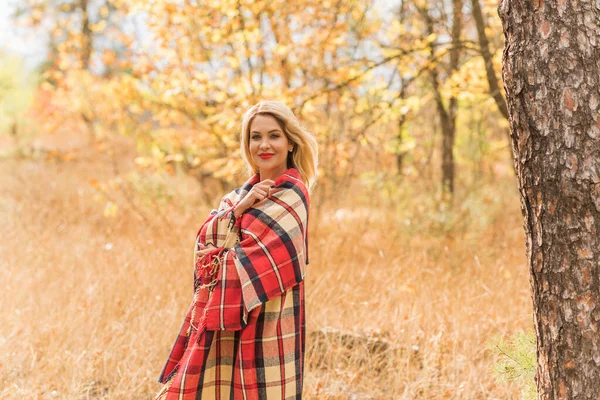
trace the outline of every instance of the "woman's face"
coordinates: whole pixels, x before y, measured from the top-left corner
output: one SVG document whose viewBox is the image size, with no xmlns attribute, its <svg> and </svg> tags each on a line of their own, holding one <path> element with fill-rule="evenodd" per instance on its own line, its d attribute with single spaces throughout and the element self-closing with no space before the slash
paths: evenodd
<svg viewBox="0 0 600 400">
<path fill-rule="evenodd" d="M 261 176 L 267 175 L 270 177 L 277 177 L 287 169 L 287 160 L 288 152 L 293 148 L 293 144 L 288 140 L 275 118 L 269 115 L 260 114 L 255 116 L 250 126 L 249 148 L 252 159 L 259 168 Z"/>
</svg>

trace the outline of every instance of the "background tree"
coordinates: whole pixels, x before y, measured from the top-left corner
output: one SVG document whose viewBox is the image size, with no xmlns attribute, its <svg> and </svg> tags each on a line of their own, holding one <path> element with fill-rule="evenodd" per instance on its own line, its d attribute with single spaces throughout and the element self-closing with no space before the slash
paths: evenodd
<svg viewBox="0 0 600 400">
<path fill-rule="evenodd" d="M 531 279 L 538 358 L 537 387 L 541 399 L 597 399 L 600 392 L 600 250 L 598 225 L 600 221 L 600 79 L 597 63 L 600 57 L 597 41 L 600 36 L 599 11 L 595 2 L 517 2 L 503 0 L 499 6 L 506 41 L 503 63 L 503 77 L 506 90 L 516 171 L 518 177 Z"/>
<path fill-rule="evenodd" d="M 504 118 L 508 119 L 508 112 L 505 99 L 500 89 L 500 85 L 497 78 L 494 66 L 493 54 L 490 47 L 490 42 L 486 31 L 488 27 L 481 7 L 480 0 L 471 0 L 471 13 L 473 17 L 477 31 L 477 35 L 480 48 L 480 52 L 485 64 L 486 77 L 489 87 L 490 95 L 494 100 L 501 114 Z"/>
<path fill-rule="evenodd" d="M 429 70 L 433 94 L 439 118 L 442 135 L 442 178 L 441 183 L 442 191 L 452 194 L 454 190 L 454 176 L 455 172 L 454 151 L 454 146 L 456 131 L 456 121 L 458 110 L 458 106 L 456 93 L 452 92 L 445 103 L 440 86 L 440 69 L 441 62 L 437 60 L 444 57 L 438 53 L 436 40 L 431 40 L 429 48 Z M 449 47 L 446 51 L 447 59 L 445 74 L 448 78 L 458 71 L 461 53 L 461 34 L 463 26 L 462 0 L 452 0 L 451 5 L 452 14 L 448 17 L 445 11 L 446 5 L 443 1 L 438 3 L 436 8 L 432 10 L 426 2 L 420 8 L 421 15 L 425 22 L 427 37 L 435 37 L 446 31 L 450 38 Z M 436 20 L 443 24 L 447 23 L 448 29 L 436 29 Z"/>
<path fill-rule="evenodd" d="M 137 110 L 152 111 L 152 117 L 143 121 L 144 129 L 138 130 L 139 140 L 156 151 L 144 161 L 151 166 L 173 156 L 183 168 L 201 180 L 208 176 L 219 179 L 224 186 L 232 183 L 244 167 L 238 155 L 239 122 L 242 112 L 262 98 L 277 98 L 289 104 L 318 137 L 323 147 L 320 169 L 328 191 L 344 189 L 343 179 L 353 167 L 348 161 L 357 155 L 368 127 L 377 119 L 378 96 L 368 96 L 360 86 L 371 79 L 369 74 L 376 65 L 368 56 L 369 38 L 378 28 L 376 17 L 371 16 L 371 5 L 351 0 L 344 0 L 333 3 L 318 1 L 235 1 L 175 4 L 168 1 L 138 2 L 133 10 L 148 12 L 147 25 L 152 39 L 136 56 L 134 75 L 136 79 L 128 89 Z"/>
<path fill-rule="evenodd" d="M 51 100 L 60 111 L 45 119 L 45 129 L 78 129 L 77 122 L 83 123 L 93 140 L 118 132 L 136 137 L 140 154 L 137 165 L 151 171 L 180 169 L 202 181 L 209 177 L 226 186 L 232 183 L 243 166 L 236 155 L 238 118 L 246 106 L 257 99 L 276 96 L 289 103 L 320 140 L 323 147 L 321 165 L 323 198 L 343 196 L 349 181 L 362 171 L 353 161 L 368 153 L 381 155 L 366 158 L 380 167 L 386 163 L 384 155 L 394 153 L 397 172 L 405 165 L 422 176 L 431 175 L 430 161 L 441 164 L 440 187 L 454 189 L 456 141 L 463 143 L 487 114 L 474 98 L 460 104 L 461 96 L 475 94 L 486 75 L 477 71 L 471 26 L 462 2 L 441 1 L 426 5 L 421 2 L 403 1 L 389 3 L 395 17 L 391 19 L 373 4 L 351 0 L 332 2 L 249 2 L 245 1 L 207 2 L 199 5 L 159 0 L 151 3 L 110 0 L 63 1 L 27 0 L 17 14 L 20 21 L 51 33 L 52 60 L 42 79 L 53 94 Z M 489 142 L 478 132 L 471 150 L 482 160 Z M 463 122 L 456 117 L 465 106 L 483 110 L 478 113 L 469 112 Z M 417 120 L 431 121 L 433 112 L 440 124 L 423 126 Z M 436 125 L 442 133 L 442 141 L 436 140 Z M 477 96 L 490 97 L 489 88 Z"/>
<path fill-rule="evenodd" d="M 48 37 L 49 57 L 42 67 L 42 82 L 46 82 L 45 89 L 53 93 L 52 101 L 61 111 L 45 121 L 45 130 L 59 129 L 76 119 L 83 123 L 92 141 L 102 135 L 103 124 L 99 121 L 107 118 L 102 113 L 102 107 L 108 105 L 103 99 L 111 93 L 103 90 L 111 86 L 105 84 L 105 79 L 117 71 L 129 68 L 129 46 L 131 39 L 125 32 L 125 20 L 128 10 L 125 2 L 121 0 L 26 0 L 18 3 L 14 14 L 15 18 L 21 25 L 34 29 L 38 34 Z M 111 129 L 114 124 L 108 124 Z"/>
<path fill-rule="evenodd" d="M 288 103 L 317 136 L 322 146 L 321 185 L 316 194 L 324 199 L 343 198 L 356 176 L 387 175 L 415 173 L 427 180 L 435 174 L 439 188 L 454 189 L 456 163 L 475 162 L 477 172 L 497 141 L 485 135 L 497 130 L 491 110 L 489 88 L 485 87 L 487 69 L 480 68 L 475 29 L 462 1 L 440 1 L 429 4 L 407 0 L 386 3 L 392 14 L 371 3 L 353 0 L 296 2 L 236 1 L 193 3 L 180 3 L 163 0 L 125 3 L 117 0 L 58 1 L 48 0 L 28 0 L 17 14 L 27 25 L 52 32 L 52 59 L 44 75 L 42 88 L 50 91 L 52 104 L 60 111 L 44 117 L 44 131 L 65 129 L 80 131 L 78 124 L 83 124 L 94 140 L 118 133 L 135 136 L 140 154 L 135 163 L 147 173 L 183 171 L 205 184 L 207 178 L 218 182 L 225 189 L 236 181 L 243 167 L 236 151 L 240 115 L 247 106 L 261 98 L 277 97 Z M 499 47 L 497 41 L 491 40 L 489 56 Z M 499 27 L 488 21 L 491 37 Z M 395 159 L 395 168 L 387 165 L 390 153 Z M 481 17 L 489 18 L 485 7 Z M 464 119 L 457 116 L 465 109 Z M 473 173 L 474 182 L 481 173 Z"/>
<path fill-rule="evenodd" d="M 48 36 L 50 52 L 50 61 L 54 62 L 56 67 L 63 70 L 77 68 L 86 70 L 91 68 L 106 72 L 110 70 L 111 64 L 111 52 L 125 52 L 128 39 L 123 33 L 123 18 L 127 11 L 126 3 L 121 0 L 25 0 L 17 3 L 14 16 L 23 25 L 32 27 L 42 34 Z M 99 58 L 97 62 L 93 65 L 93 57 Z"/>
</svg>

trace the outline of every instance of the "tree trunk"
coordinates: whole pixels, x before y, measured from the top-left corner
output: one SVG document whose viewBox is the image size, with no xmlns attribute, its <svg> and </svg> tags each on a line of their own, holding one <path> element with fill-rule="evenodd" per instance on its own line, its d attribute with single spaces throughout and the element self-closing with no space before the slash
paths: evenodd
<svg viewBox="0 0 600 400">
<path fill-rule="evenodd" d="M 442 145 L 442 188 L 444 192 L 452 195 L 454 192 L 454 162 L 453 151 L 455 139 L 455 121 L 456 119 L 454 113 L 451 116 L 441 117 Z M 450 99 L 455 101 L 455 98 Z M 438 104 L 438 109 L 440 108 Z"/>
<path fill-rule="evenodd" d="M 455 162 L 453 152 L 455 142 L 456 124 L 456 120 L 458 109 L 458 101 L 456 96 L 452 95 L 449 100 L 448 112 L 449 116 L 447 123 L 449 124 L 444 132 L 444 124 L 442 124 L 443 132 L 443 178 L 444 186 L 452 195 L 454 192 Z M 463 5 L 463 0 L 452 0 L 453 16 L 451 32 L 452 38 L 452 48 L 450 52 L 450 76 L 459 70 L 459 64 L 461 52 L 461 36 L 463 21 L 462 11 Z"/>
<path fill-rule="evenodd" d="M 396 156 L 396 161 L 397 175 L 402 176 L 403 164 L 405 152 L 402 148 L 403 142 L 403 134 L 404 126 L 406 119 L 406 115 L 400 115 L 398 121 L 397 145 Z"/>
<path fill-rule="evenodd" d="M 493 65 L 493 58 L 489 46 L 489 41 L 485 32 L 486 26 L 480 4 L 480 0 L 471 0 L 472 8 L 472 13 L 476 26 L 478 34 L 478 39 L 480 47 L 480 51 L 485 64 L 486 78 L 487 78 L 490 94 L 494 100 L 500 112 L 504 118 L 508 119 L 508 111 L 506 102 L 500 90 L 498 80 L 495 73 Z"/>
<path fill-rule="evenodd" d="M 88 0 L 80 0 L 80 7 L 82 15 L 81 39 L 82 41 L 81 58 L 82 68 L 88 70 L 92 51 L 92 33 L 90 25 L 88 5 Z"/>
<path fill-rule="evenodd" d="M 498 8 L 506 38 L 503 61 L 503 76 L 506 91 L 515 168 L 518 178 L 530 272 L 538 356 L 537 388 L 541 399 L 600 399 L 600 237 L 600 109 L 600 4 L 589 0 L 572 2 L 516 1 L 503 0 Z"/>
<path fill-rule="evenodd" d="M 454 192 L 454 185 L 455 165 L 453 151 L 455 141 L 456 119 L 458 106 L 457 99 L 453 94 L 448 100 L 448 107 L 445 106 L 440 87 L 438 68 L 436 61 L 436 42 L 431 42 L 429 46 L 430 57 L 431 61 L 434 65 L 430 71 L 433 92 L 436 105 L 440 119 L 440 125 L 442 133 L 442 191 L 452 196 Z M 452 23 L 451 27 L 452 45 L 450 52 L 450 56 L 448 72 L 450 76 L 459 69 L 459 63 L 461 50 L 460 37 L 462 30 L 462 14 L 463 0 L 452 0 Z M 428 34 L 430 35 L 436 32 L 433 19 L 426 4 L 420 11 L 425 20 Z"/>
<path fill-rule="evenodd" d="M 400 114 L 398 118 L 396 140 L 397 138 L 396 155 L 396 160 L 397 176 L 401 176 L 403 169 L 404 156 L 406 152 L 403 148 L 404 137 L 403 136 L 404 125 L 407 119 L 407 113 L 402 109 Z M 397 99 L 399 99 L 401 103 L 405 100 L 406 96 L 406 90 L 408 83 L 402 76 L 402 71 L 398 71 L 401 77 L 401 87 L 398 93 Z"/>
</svg>

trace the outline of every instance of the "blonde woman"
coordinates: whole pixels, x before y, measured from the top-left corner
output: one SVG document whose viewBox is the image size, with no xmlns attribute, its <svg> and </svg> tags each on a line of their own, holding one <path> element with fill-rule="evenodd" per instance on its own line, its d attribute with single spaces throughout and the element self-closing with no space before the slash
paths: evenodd
<svg viewBox="0 0 600 400">
<path fill-rule="evenodd" d="M 317 144 L 313 135 L 303 129 L 290 109 L 281 102 L 262 101 L 249 109 L 244 115 L 241 136 L 241 151 L 251 176 L 241 187 L 224 196 L 218 209 L 212 211 L 198 232 L 195 245 L 194 276 L 194 297 L 172 350 L 159 378 L 159 382 L 165 384 L 155 398 L 162 400 L 211 399 L 246 399 L 251 400 L 300 399 L 302 395 L 304 364 L 305 326 L 304 275 L 308 259 L 308 243 L 307 226 L 310 206 L 309 191 L 316 181 L 318 158 Z"/>
</svg>

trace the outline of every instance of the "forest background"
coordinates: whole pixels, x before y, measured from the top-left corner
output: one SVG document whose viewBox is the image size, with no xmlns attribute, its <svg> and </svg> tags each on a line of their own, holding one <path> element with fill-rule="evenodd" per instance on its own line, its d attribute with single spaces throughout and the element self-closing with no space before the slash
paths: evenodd
<svg viewBox="0 0 600 400">
<path fill-rule="evenodd" d="M 217 1 L 26 0 L 12 3 L 9 28 L 22 44 L 43 42 L 34 69 L 5 42 L 0 59 L 0 275 L 3 291 L 0 297 L 0 397 L 14 399 L 150 399 L 160 386 L 156 381 L 192 296 L 192 245 L 195 232 L 222 195 L 248 178 L 238 148 L 242 112 L 263 98 L 284 101 L 319 140 L 319 181 L 311 198 L 310 235 L 311 260 L 306 280 L 308 320 L 305 397 L 317 399 L 512 399 L 522 396 L 523 386 L 499 381 L 495 369 L 507 367 L 499 337 L 524 338 L 519 332 L 532 330 L 532 315 L 524 237 L 500 74 L 503 39 L 495 2 L 474 0 L 404 0 L 366 2 L 349 0 Z"/>
</svg>

